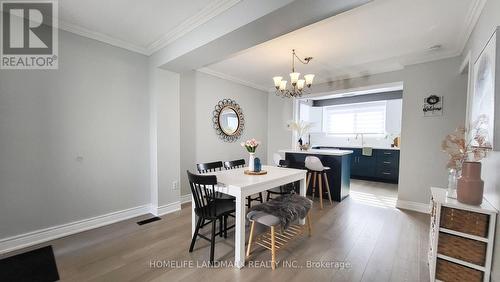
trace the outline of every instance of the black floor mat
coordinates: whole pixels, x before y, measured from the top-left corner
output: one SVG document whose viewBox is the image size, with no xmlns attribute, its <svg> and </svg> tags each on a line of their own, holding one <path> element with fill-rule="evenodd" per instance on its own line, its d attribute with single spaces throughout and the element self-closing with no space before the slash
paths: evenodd
<svg viewBox="0 0 500 282">
<path fill-rule="evenodd" d="M 5 258 L 0 260 L 0 281 L 59 281 L 59 276 L 53 251 L 51 246 L 46 247 L 40 248 L 35 250 Z"/>
<path fill-rule="evenodd" d="M 161 220 L 161 218 L 159 217 L 154 217 L 152 218 L 151 218 L 137 222 L 138 225 L 142 225 L 156 221 Z"/>
</svg>

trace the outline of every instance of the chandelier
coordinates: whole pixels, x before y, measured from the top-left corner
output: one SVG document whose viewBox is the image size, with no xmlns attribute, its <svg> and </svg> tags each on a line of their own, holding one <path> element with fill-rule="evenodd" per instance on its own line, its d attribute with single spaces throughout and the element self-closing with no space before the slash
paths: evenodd
<svg viewBox="0 0 500 282">
<path fill-rule="evenodd" d="M 303 64 L 308 64 L 314 57 L 307 57 L 302 60 L 297 56 L 294 48 L 292 51 L 292 72 L 288 75 L 290 75 L 290 87 L 291 88 L 287 89 L 287 81 L 283 80 L 283 76 L 277 76 L 273 77 L 274 85 L 276 89 L 276 95 L 284 97 L 299 97 L 303 95 L 304 86 L 307 86 L 307 88 L 310 88 L 313 82 L 314 74 L 308 74 L 304 75 L 304 79 L 300 79 L 300 73 L 295 71 L 295 59 L 296 59 Z"/>
</svg>

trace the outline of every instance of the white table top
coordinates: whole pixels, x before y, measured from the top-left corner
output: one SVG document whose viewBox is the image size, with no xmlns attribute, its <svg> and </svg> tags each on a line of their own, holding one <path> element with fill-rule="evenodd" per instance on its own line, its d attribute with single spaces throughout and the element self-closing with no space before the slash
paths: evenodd
<svg viewBox="0 0 500 282">
<path fill-rule="evenodd" d="M 293 153 L 304 154 L 319 155 L 323 155 L 342 156 L 351 154 L 354 152 L 351 150 L 344 150 L 324 149 L 311 149 L 306 151 L 296 150 L 281 150 L 278 152 L 285 153 Z"/>
<path fill-rule="evenodd" d="M 305 177 L 306 171 L 298 169 L 284 168 L 273 166 L 264 165 L 261 169 L 267 171 L 267 174 L 261 175 L 250 175 L 244 174 L 244 170 L 248 170 L 248 167 L 207 173 L 205 174 L 213 175 L 217 176 L 217 181 L 223 186 L 228 186 L 226 185 L 242 188 L 250 187 L 277 180 L 282 179 L 286 179 L 290 177 Z"/>
<path fill-rule="evenodd" d="M 457 208 L 470 211 L 482 213 L 497 213 L 498 211 L 484 198 L 482 204 L 477 206 L 469 205 L 461 203 L 456 199 L 447 197 L 447 189 L 435 187 L 431 187 L 431 191 L 434 201 L 448 207 Z"/>
</svg>

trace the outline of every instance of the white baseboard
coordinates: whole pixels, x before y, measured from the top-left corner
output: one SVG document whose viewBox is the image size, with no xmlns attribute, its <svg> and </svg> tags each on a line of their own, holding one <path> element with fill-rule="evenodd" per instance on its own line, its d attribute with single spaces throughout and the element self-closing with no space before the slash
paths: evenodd
<svg viewBox="0 0 500 282">
<path fill-rule="evenodd" d="M 418 202 L 406 201 L 401 200 L 397 200 L 396 207 L 400 209 L 404 209 L 408 210 L 417 211 L 417 212 L 429 214 L 430 212 L 430 206 L 431 205 Z"/>
<path fill-rule="evenodd" d="M 181 210 L 181 202 L 179 201 L 172 203 L 158 207 L 156 216 L 161 216 L 170 213 L 175 212 Z"/>
<path fill-rule="evenodd" d="M 191 194 L 187 194 L 185 195 L 181 195 L 180 199 L 181 203 L 182 204 L 186 203 L 191 202 L 192 198 L 192 195 Z"/>
<path fill-rule="evenodd" d="M 38 244 L 66 236 L 92 229 L 118 222 L 142 215 L 150 213 L 151 209 L 151 205 L 150 204 L 119 211 L 118 211 L 95 217 L 60 225 L 42 229 L 14 236 L 0 239 L 0 254 Z"/>
</svg>

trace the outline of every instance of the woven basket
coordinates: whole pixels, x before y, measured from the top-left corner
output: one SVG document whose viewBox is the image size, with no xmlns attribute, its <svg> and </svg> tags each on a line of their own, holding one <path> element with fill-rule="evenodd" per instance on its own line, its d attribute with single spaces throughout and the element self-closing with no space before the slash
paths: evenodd
<svg viewBox="0 0 500 282">
<path fill-rule="evenodd" d="M 438 253 L 478 265 L 484 266 L 485 263 L 487 244 L 483 242 L 465 238 L 440 232 L 439 236 L 438 245 Z"/>
<path fill-rule="evenodd" d="M 438 258 L 437 260 L 436 273 L 436 279 L 447 282 L 456 281 L 479 282 L 483 280 L 483 272 L 470 268 L 460 265 Z"/>
<path fill-rule="evenodd" d="M 441 227 L 465 233 L 486 238 L 488 235 L 489 215 L 478 213 L 462 210 L 445 207 L 442 207 L 440 222 Z"/>
</svg>

